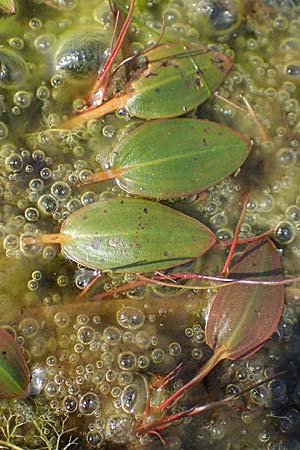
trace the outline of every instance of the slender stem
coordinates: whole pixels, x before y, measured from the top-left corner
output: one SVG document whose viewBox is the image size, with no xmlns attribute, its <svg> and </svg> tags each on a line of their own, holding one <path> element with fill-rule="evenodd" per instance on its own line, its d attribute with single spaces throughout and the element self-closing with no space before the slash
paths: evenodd
<svg viewBox="0 0 300 450">
<path fill-rule="evenodd" d="M 203 380 L 211 371 L 225 356 L 223 350 L 221 351 L 215 351 L 209 360 L 203 365 L 198 373 L 188 382 L 180 388 L 168 398 L 160 404 L 160 409 L 164 408 L 170 403 L 177 399 L 181 395 L 189 388 L 195 384 Z"/>
<path fill-rule="evenodd" d="M 126 105 L 127 100 L 130 96 L 130 93 L 122 95 L 113 97 L 112 99 L 93 109 L 89 109 L 85 111 L 81 114 L 74 116 L 65 122 L 61 124 L 61 128 L 66 129 L 80 128 L 83 124 L 89 121 L 98 119 L 99 118 L 115 111 Z"/>
<path fill-rule="evenodd" d="M 96 300 L 101 300 L 116 294 L 128 291 L 144 285 L 148 283 L 150 281 L 142 279 L 137 281 L 133 283 L 128 283 L 122 286 L 120 286 L 111 290 L 112 291 L 102 292 L 101 294 L 97 294 L 91 299 Z"/>
<path fill-rule="evenodd" d="M 95 106 L 101 105 L 104 97 L 107 86 L 109 82 L 109 78 L 112 65 L 115 61 L 116 57 L 120 50 L 125 37 L 132 19 L 135 1 L 136 0 L 130 0 L 130 3 L 128 13 L 120 31 L 120 33 L 112 50 L 103 67 L 100 71 L 98 77 L 90 95 L 88 100 L 93 103 L 94 99 L 96 102 Z M 99 91 L 100 95 L 97 95 Z M 95 100 L 93 97 L 97 97 Z"/>
<path fill-rule="evenodd" d="M 267 132 L 263 126 L 262 126 L 257 117 L 252 107 L 245 96 L 243 95 L 241 95 L 241 97 L 245 104 L 248 110 L 250 115 L 254 121 L 260 133 L 262 138 L 263 138 L 264 142 L 270 142 L 271 140 Z"/>
<path fill-rule="evenodd" d="M 247 207 L 250 197 L 250 192 L 247 196 L 243 206 L 242 212 L 241 212 L 238 223 L 237 223 L 231 247 L 227 257 L 223 268 L 221 272 L 221 276 L 226 274 L 230 264 L 238 241 L 238 237 L 240 230 L 240 229 Z"/>
<path fill-rule="evenodd" d="M 127 171 L 127 169 L 112 168 L 112 169 L 104 171 L 100 171 L 90 175 L 84 180 L 83 184 L 88 184 L 105 181 L 116 178 L 120 177 L 123 173 Z"/>
<path fill-rule="evenodd" d="M 238 394 L 228 396 L 220 400 L 212 402 L 208 404 L 195 406 L 187 410 L 164 417 L 159 419 L 140 427 L 138 431 L 143 433 L 152 432 L 152 430 L 159 431 L 165 428 L 169 424 L 175 421 L 185 417 L 190 417 L 195 415 L 212 409 L 216 407 L 222 406 L 229 402 L 234 401 L 238 399 L 243 395 L 252 390 L 286 373 L 288 371 L 281 371 L 273 376 L 265 379 L 245 389 Z"/>
<path fill-rule="evenodd" d="M 42 234 L 38 236 L 38 241 L 39 239 L 41 243 L 46 244 L 64 244 L 72 240 L 72 236 L 67 234 L 61 233 L 56 233 L 52 234 Z"/>
<path fill-rule="evenodd" d="M 238 245 L 255 242 L 256 241 L 269 236 L 273 233 L 274 233 L 275 229 L 274 228 L 270 228 L 270 229 L 259 235 L 243 239 L 238 239 L 237 243 Z M 232 240 L 225 241 L 223 242 L 221 241 L 215 244 L 214 248 L 220 248 L 226 246 L 231 246 L 233 242 L 233 238 Z"/>
</svg>

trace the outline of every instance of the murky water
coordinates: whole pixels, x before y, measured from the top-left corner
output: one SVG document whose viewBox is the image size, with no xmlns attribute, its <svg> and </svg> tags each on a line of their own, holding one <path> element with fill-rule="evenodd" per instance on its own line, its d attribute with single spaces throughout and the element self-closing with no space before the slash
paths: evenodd
<svg viewBox="0 0 300 450">
<path fill-rule="evenodd" d="M 65 130 L 61 124 L 73 114 L 84 111 L 87 93 L 92 88 L 100 64 L 106 59 L 113 34 L 113 19 L 107 0 L 19 0 L 15 16 L 1 18 L 0 79 L 0 195 L 1 200 L 0 223 L 1 250 L 0 263 L 0 324 L 15 337 L 23 350 L 32 374 L 32 395 L 28 400 L 0 400 L 0 448 L 28 449 L 163 448 L 205 450 L 295 450 L 300 448 L 299 318 L 300 312 L 300 291 L 296 283 L 287 287 L 284 312 L 277 330 L 263 348 L 249 358 L 234 362 L 224 361 L 200 384 L 191 389 L 172 409 L 173 413 L 194 405 L 215 401 L 249 387 L 265 378 L 288 368 L 287 372 L 228 404 L 176 423 L 157 434 L 137 433 L 141 425 L 159 418 L 162 413 L 155 407 L 192 377 L 212 353 L 205 343 L 205 319 L 214 290 L 186 290 L 141 283 L 135 274 L 103 273 L 86 294 L 84 289 L 97 273 L 64 258 L 58 245 L 24 245 L 24 237 L 44 233 L 57 233 L 64 220 L 77 210 L 98 200 L 127 195 L 112 181 L 89 185 L 79 184 L 91 171 L 107 168 L 111 151 L 140 120 L 132 118 L 123 110 L 89 122 L 79 129 Z M 158 40 L 165 19 L 164 41 L 185 41 L 212 47 L 232 58 L 234 67 L 213 97 L 187 116 L 206 118 L 225 124 L 254 140 L 252 152 L 240 171 L 201 194 L 167 202 L 173 207 L 203 222 L 223 241 L 232 238 L 247 192 L 251 196 L 240 232 L 240 238 L 248 238 L 274 228 L 272 237 L 281 255 L 285 276 L 299 276 L 300 250 L 300 156 L 299 137 L 300 32 L 299 7 L 296 0 L 279 1 L 137 0 L 133 20 L 128 33 L 124 57 L 138 53 Z M 225 250 L 213 249 L 204 256 L 184 266 L 180 271 L 219 275 L 226 257 Z M 126 74 L 124 66 L 115 76 L 107 95 L 112 96 L 122 88 Z M 154 388 L 164 383 L 163 377 L 183 361 L 183 367 L 163 389 Z M 115 4 L 124 9 L 124 1 L 118 0 Z M 151 398 L 151 409 L 147 408 L 147 398 Z M 200 283 L 189 280 L 188 285 Z M 121 212 L 116 221 L 122 221 Z"/>
</svg>

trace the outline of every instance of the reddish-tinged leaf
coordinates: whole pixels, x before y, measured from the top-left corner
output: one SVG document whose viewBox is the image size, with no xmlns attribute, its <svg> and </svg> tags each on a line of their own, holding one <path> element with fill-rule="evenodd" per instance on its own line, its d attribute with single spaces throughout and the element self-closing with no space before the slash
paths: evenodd
<svg viewBox="0 0 300 450">
<path fill-rule="evenodd" d="M 205 332 L 206 336 L 206 343 L 215 351 L 210 359 L 203 365 L 198 373 L 187 383 L 161 404 L 162 408 L 180 396 L 185 390 L 201 380 L 223 359 L 235 360 L 249 356 L 259 350 L 276 329 L 282 313 L 284 304 L 284 285 L 274 286 L 253 284 L 253 285 L 232 284 L 220 289 L 212 304 L 208 315 Z M 230 272 L 229 277 L 242 280 L 275 281 L 282 280 L 281 262 L 275 246 L 269 238 L 251 243 L 245 250 Z"/>
<path fill-rule="evenodd" d="M 212 349 L 221 353 L 222 357 L 236 360 L 255 352 L 273 334 L 281 317 L 284 303 L 284 286 L 248 285 L 233 284 L 227 287 L 220 289 L 210 309 L 205 330 L 207 343 Z M 264 281 L 278 281 L 282 279 L 281 261 L 274 244 L 268 239 L 252 243 L 248 246 L 230 272 L 230 278 L 259 280 Z"/>
<path fill-rule="evenodd" d="M 0 328 L 0 398 L 10 398 L 19 399 L 27 397 L 29 395 L 30 375 L 29 369 L 23 354 L 18 344 L 8 332 Z"/>
</svg>

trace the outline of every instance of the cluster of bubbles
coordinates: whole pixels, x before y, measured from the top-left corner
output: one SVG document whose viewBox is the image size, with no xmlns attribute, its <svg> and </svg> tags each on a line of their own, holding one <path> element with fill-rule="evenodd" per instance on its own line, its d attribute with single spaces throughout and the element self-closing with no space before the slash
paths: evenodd
<svg viewBox="0 0 300 450">
<path fill-rule="evenodd" d="M 99 448 L 107 441 L 117 444 L 125 444 L 135 439 L 136 420 L 142 415 L 147 403 L 146 374 L 149 369 L 167 363 L 172 367 L 181 355 L 182 349 L 180 343 L 169 339 L 161 343 L 153 323 L 153 318 L 161 316 L 161 311 L 148 313 L 146 308 L 118 303 L 112 307 L 107 305 L 108 311 L 97 315 L 98 305 L 87 305 L 86 309 L 89 313 L 81 313 L 79 308 L 52 306 L 55 311 L 50 323 L 43 319 L 44 310 L 40 308 L 36 311 L 37 316 L 28 310 L 19 322 L 16 337 L 20 345 L 24 346 L 34 364 L 32 390 L 36 394 L 43 394 L 49 403 L 50 410 L 56 415 L 66 415 L 80 421 L 83 416 L 87 429 L 86 440 L 92 448 Z M 192 329 L 197 337 L 202 329 L 197 323 Z M 112 309 L 115 317 L 112 321 Z"/>
</svg>

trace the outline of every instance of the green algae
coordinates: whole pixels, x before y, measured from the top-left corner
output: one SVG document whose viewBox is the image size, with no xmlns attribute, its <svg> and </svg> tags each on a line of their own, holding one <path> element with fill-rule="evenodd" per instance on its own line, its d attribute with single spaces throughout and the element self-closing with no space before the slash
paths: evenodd
<svg viewBox="0 0 300 450">
<path fill-rule="evenodd" d="M 92 86 L 95 72 L 84 86 L 56 70 L 55 63 L 61 37 L 82 27 L 99 28 L 109 43 L 112 31 L 107 2 L 27 2 L 19 0 L 16 16 L 1 19 L 1 36 L 6 49 L 17 53 L 27 64 L 29 73 L 18 87 L 1 88 L 0 133 L 1 258 L 0 299 L 1 325 L 7 326 L 23 347 L 32 372 L 36 376 L 34 402 L 0 402 L 1 422 L 9 421 L 14 433 L 0 427 L 0 440 L 22 448 L 66 448 L 71 438 L 69 448 L 158 448 L 161 444 L 154 436 L 135 437 L 134 429 L 147 401 L 142 374 L 150 384 L 152 379 L 148 372 L 164 375 L 182 361 L 185 367 L 165 391 L 153 398 L 156 403 L 190 378 L 208 358 L 209 352 L 204 340 L 205 309 L 212 299 L 212 291 L 179 295 L 170 288 L 143 286 L 99 303 L 90 301 L 94 293 L 107 292 L 137 279 L 134 275 L 104 275 L 84 299 L 78 300 L 78 294 L 94 276 L 94 272 L 65 260 L 55 246 L 23 248 L 20 236 L 37 232 L 57 232 L 64 219 L 79 208 L 97 200 L 122 195 L 112 181 L 99 186 L 78 187 L 78 181 L 92 171 L 106 166 L 112 149 L 137 122 L 121 112 L 91 123 L 81 130 L 64 131 L 60 129 L 61 119 L 82 108 L 86 87 Z M 299 21 L 296 8 L 285 3 L 280 9 L 257 2 L 230 1 L 230 19 L 225 27 L 208 17 L 195 2 L 173 1 L 137 2 L 137 21 L 133 22 L 129 35 L 133 50 L 141 50 L 157 39 L 164 14 L 166 18 L 165 40 L 183 40 L 204 45 L 212 45 L 233 59 L 234 67 L 219 90 L 220 97 L 213 97 L 197 111 L 197 116 L 215 120 L 238 130 L 254 140 L 253 152 L 239 174 L 211 188 L 204 198 L 195 196 L 171 202 L 173 206 L 207 224 L 216 234 L 219 240 L 231 239 L 240 211 L 240 203 L 249 190 L 252 195 L 241 229 L 240 237 L 245 238 L 274 227 L 277 232 L 274 236 L 287 274 L 299 276 L 300 239 L 299 146 Z M 292 373 L 251 393 L 230 406 L 219 408 L 163 432 L 168 448 L 238 450 L 299 448 L 300 385 Z M 300 289 L 296 286 L 287 290 L 285 311 L 275 337 L 257 354 L 247 360 L 224 364 L 180 402 L 180 407 L 215 400 L 258 381 L 292 362 L 297 370 L 299 346 Z M 187 266 L 189 271 L 219 274 L 225 258 L 225 251 L 217 250 Z M 128 386 L 135 385 L 137 394 L 133 413 L 128 413 Z M 240 95 L 245 95 L 264 131 L 263 136 Z M 124 74 L 120 72 L 111 91 L 120 89 Z M 132 312 L 124 309 L 133 308 L 139 328 L 132 327 Z M 59 431 L 72 430 L 57 441 Z"/>
</svg>

